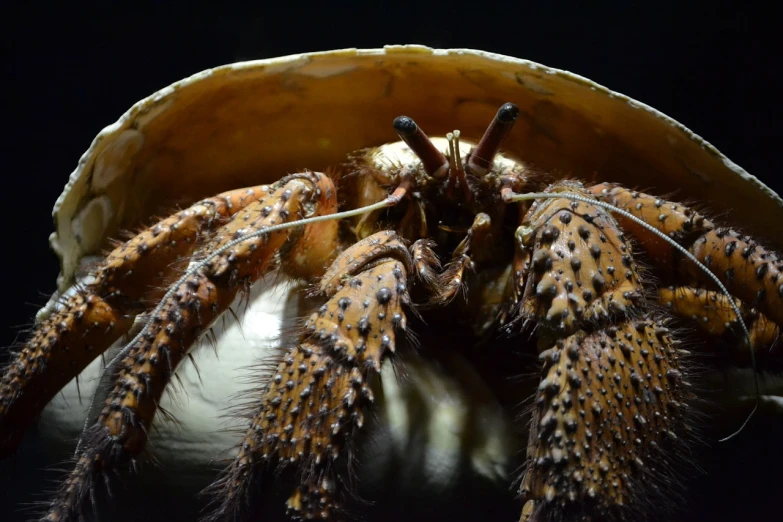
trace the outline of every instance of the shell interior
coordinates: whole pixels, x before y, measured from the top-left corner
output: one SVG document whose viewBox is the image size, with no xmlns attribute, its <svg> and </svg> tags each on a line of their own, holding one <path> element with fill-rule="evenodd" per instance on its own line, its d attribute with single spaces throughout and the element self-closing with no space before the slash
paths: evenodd
<svg viewBox="0 0 783 522">
<path fill-rule="evenodd" d="M 660 193 L 676 191 L 676 198 L 709 201 L 714 211 L 729 212 L 734 223 L 783 246 L 775 232 L 783 217 L 782 199 L 685 127 L 653 109 L 574 74 L 514 58 L 472 50 L 435 50 L 419 46 L 388 46 L 382 49 L 361 50 L 349 49 L 230 64 L 201 72 L 174 84 L 137 103 L 114 124 L 103 130 L 80 160 L 54 210 L 56 229 L 50 244 L 61 259 L 60 292 L 71 282 L 80 257 L 100 251 L 119 229 L 136 226 L 153 215 L 227 189 L 269 182 L 301 169 L 321 170 L 344 161 L 347 152 L 396 140 L 391 121 L 400 114 L 412 116 L 431 137 L 459 128 L 466 139 L 478 139 L 501 103 L 511 101 L 521 108 L 521 116 L 505 144 L 505 153 L 530 163 L 534 169 L 595 181 L 614 181 Z"/>
</svg>

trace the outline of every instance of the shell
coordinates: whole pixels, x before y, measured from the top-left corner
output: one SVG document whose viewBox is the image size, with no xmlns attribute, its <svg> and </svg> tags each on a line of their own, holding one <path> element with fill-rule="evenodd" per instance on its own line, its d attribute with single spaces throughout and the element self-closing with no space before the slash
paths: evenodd
<svg viewBox="0 0 783 522">
<path fill-rule="evenodd" d="M 306 168 L 318 170 L 344 161 L 347 152 L 396 140 L 390 121 L 400 114 L 412 115 L 429 135 L 439 135 L 459 127 L 464 138 L 478 138 L 502 102 L 515 102 L 523 113 L 505 144 L 506 152 L 542 170 L 583 178 L 617 182 L 663 192 L 677 191 L 677 197 L 709 201 L 716 211 L 731 210 L 732 223 L 783 246 L 776 224 L 783 221 L 783 199 L 684 126 L 648 106 L 574 74 L 516 58 L 468 49 L 436 50 L 420 46 L 388 46 L 382 49 L 347 49 L 236 63 L 203 71 L 163 89 L 134 105 L 114 124 L 100 132 L 75 169 L 53 211 L 56 229 L 49 241 L 62 262 L 58 290 L 63 291 L 72 281 L 81 256 L 98 252 L 119 229 L 132 227 L 159 210 L 232 188 L 272 181 L 288 173 Z"/>
<path fill-rule="evenodd" d="M 523 113 L 505 144 L 505 154 L 526 161 L 538 169 L 591 180 L 612 181 L 710 202 L 715 211 L 730 210 L 733 223 L 783 246 L 783 238 L 776 236 L 776 223 L 783 222 L 783 200 L 693 132 L 658 111 L 579 76 L 520 59 L 472 50 L 435 50 L 419 46 L 389 46 L 382 49 L 331 51 L 232 64 L 198 73 L 143 99 L 98 135 L 80 161 L 53 210 L 56 230 L 49 241 L 62 262 L 57 291 L 64 292 L 79 274 L 80 260 L 107 247 L 107 239 L 173 207 L 231 188 L 275 181 L 285 174 L 306 168 L 320 170 L 344 161 L 346 153 L 397 139 L 390 122 L 399 114 L 411 115 L 431 137 L 459 128 L 464 138 L 478 139 L 500 104 L 511 100 Z M 178 510 L 212 478 L 210 462 L 237 442 L 220 417 L 231 398 L 249 386 L 236 379 L 237 370 L 257 362 L 281 327 L 302 313 L 288 292 L 256 286 L 243 325 L 217 330 L 219 358 L 206 349 L 197 354 L 200 375 L 188 360 L 177 370 L 185 394 L 166 393 L 161 404 L 180 421 L 177 427 L 164 424 L 152 435 L 151 445 L 167 471 L 156 479 L 148 472 L 132 486 L 148 498 L 165 484 L 166 502 Z M 450 401 L 459 406 L 475 398 L 475 376 L 443 377 L 424 365 L 419 380 L 404 390 L 385 378 L 386 419 L 374 442 L 378 449 L 366 474 L 382 478 L 409 450 L 409 441 L 400 433 L 399 414 L 418 415 L 403 398 L 396 402 L 393 396 L 421 392 L 434 402 L 421 407 L 432 410 Z M 472 404 L 493 427 L 494 437 L 471 448 L 474 469 L 488 477 L 502 474 L 522 448 L 507 440 L 515 435 L 494 404 Z M 407 481 L 423 469 L 431 483 L 444 488 L 450 485 L 456 460 L 451 442 L 476 428 L 462 424 L 465 412 L 458 408 L 439 423 L 451 437 L 431 437 L 443 443 L 421 449 L 431 458 L 418 470 L 403 469 Z M 74 382 L 42 414 L 41 429 L 46 445 L 69 449 L 83 424 L 85 406 L 80 407 Z M 94 392 L 102 366 L 98 359 L 83 374 L 81 393 L 88 397 Z M 181 502 L 172 500 L 172 476 L 180 489 Z M 132 494 L 124 507 L 132 512 L 140 509 Z"/>
</svg>

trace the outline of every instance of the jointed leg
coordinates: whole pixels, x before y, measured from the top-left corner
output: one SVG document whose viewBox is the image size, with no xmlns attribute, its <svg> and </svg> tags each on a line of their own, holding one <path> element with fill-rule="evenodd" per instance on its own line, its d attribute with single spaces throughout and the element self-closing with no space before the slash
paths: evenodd
<svg viewBox="0 0 783 522">
<path fill-rule="evenodd" d="M 329 299 L 305 324 L 297 343 L 290 348 L 270 378 L 260 406 L 253 418 L 235 460 L 222 480 L 213 487 L 218 496 L 218 508 L 209 520 L 234 520 L 251 508 L 253 494 L 264 467 L 281 468 L 297 465 L 297 486 L 287 503 L 289 515 L 302 518 L 330 518 L 340 509 L 341 483 L 337 468 L 341 458 L 346 463 L 346 448 L 357 430 L 363 426 L 366 410 L 374 400 L 368 381 L 378 373 L 387 355 L 395 350 L 397 337 L 406 330 L 405 307 L 408 303 L 408 274 L 411 269 L 411 256 L 394 232 L 380 232 L 352 246 L 341 255 L 323 277 L 319 288 Z"/>
<path fill-rule="evenodd" d="M 677 350 L 667 330 L 658 322 L 647 319 L 639 321 L 628 321 L 589 333 L 581 331 L 557 343 L 539 356 L 544 362 L 543 377 L 536 397 L 534 423 L 531 428 L 528 450 L 528 468 L 521 490 L 526 503 L 521 519 L 539 522 L 548 521 L 556 513 L 586 516 L 585 520 L 605 520 L 624 507 L 643 505 L 658 488 L 668 490 L 663 482 L 672 478 L 657 474 L 660 469 L 675 470 L 681 454 L 671 449 L 687 428 L 682 405 L 687 396 Z"/>
<path fill-rule="evenodd" d="M 516 233 L 519 244 L 514 264 L 521 319 L 537 325 L 542 377 L 534 407 L 527 454 L 529 462 L 520 488 L 525 504 L 521 520 L 533 522 L 576 520 L 636 519 L 631 511 L 639 502 L 658 502 L 675 493 L 665 483 L 676 478 L 672 464 L 682 457 L 675 442 L 689 433 L 683 418 L 687 394 L 678 350 L 662 322 L 640 316 L 646 312 L 643 282 L 626 236 L 606 210 L 594 206 L 578 184 L 563 182 L 550 188 L 553 199 L 543 199 L 529 209 Z M 574 193 L 586 201 L 557 197 L 562 192 Z"/>
<path fill-rule="evenodd" d="M 672 287 L 658 289 L 660 301 L 673 314 L 691 321 L 693 325 L 708 335 L 716 337 L 731 335 L 737 340 L 736 345 L 740 350 L 732 356 L 732 362 L 736 364 L 749 364 L 750 360 L 743 338 L 743 333 L 738 324 L 738 319 L 726 296 L 719 292 L 691 287 Z M 770 350 L 780 337 L 780 328 L 763 315 L 748 307 L 738 300 L 735 300 L 750 334 L 751 347 L 756 352 L 756 359 L 762 369 L 769 358 Z"/>
<path fill-rule="evenodd" d="M 217 232 L 217 236 L 196 253 L 196 259 L 206 258 L 202 265 L 189 271 L 180 279 L 171 295 L 156 308 L 145 331 L 128 349 L 119 364 L 115 383 L 94 426 L 88 429 L 76 467 L 60 490 L 46 519 L 51 521 L 66 520 L 77 516 L 97 474 L 110 467 L 136 458 L 145 446 L 148 432 L 160 398 L 175 369 L 190 348 L 235 299 L 237 293 L 263 275 L 290 234 L 290 228 L 248 239 L 232 246 L 211 259 L 207 257 L 246 233 L 298 219 L 309 203 L 318 201 L 322 193 L 317 190 L 325 185 L 332 189 L 331 182 L 320 173 L 291 176 L 272 186 L 270 192 L 235 215 L 231 221 Z M 325 266 L 329 259 L 320 260 Z"/>
<path fill-rule="evenodd" d="M 677 241 L 686 248 L 715 274 L 732 294 L 764 314 L 778 325 L 783 325 L 783 259 L 773 252 L 767 250 L 751 239 L 726 228 L 720 228 L 690 208 L 611 184 L 600 184 L 589 189 L 594 195 L 640 218 Z M 703 272 L 691 262 L 675 254 L 673 247 L 629 219 L 617 215 L 617 219 L 623 229 L 635 236 L 640 245 L 662 266 L 677 266 L 681 277 L 688 282 L 695 280 L 710 283 Z"/>
<path fill-rule="evenodd" d="M 261 187 L 231 191 L 202 201 L 165 219 L 113 250 L 94 273 L 92 282 L 64 297 L 54 310 L 37 325 L 31 337 L 6 368 L 0 381 L 0 432 L 6 437 L 0 441 L 0 458 L 14 451 L 25 430 L 56 393 L 129 329 L 135 317 L 160 290 L 149 283 L 163 284 L 171 274 L 172 267 L 195 250 L 201 241 L 236 212 L 266 195 Z"/>
</svg>

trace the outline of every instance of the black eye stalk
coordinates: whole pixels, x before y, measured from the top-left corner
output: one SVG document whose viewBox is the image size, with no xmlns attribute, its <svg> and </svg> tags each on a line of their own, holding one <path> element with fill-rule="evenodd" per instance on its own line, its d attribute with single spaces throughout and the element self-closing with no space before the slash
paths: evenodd
<svg viewBox="0 0 783 522">
<path fill-rule="evenodd" d="M 506 103 L 501 106 L 468 160 L 467 165 L 471 172 L 478 176 L 483 176 L 491 169 L 492 163 L 504 140 L 512 128 L 520 113 L 519 109 L 514 103 Z M 393 123 L 394 129 L 402 140 L 406 143 L 421 161 L 424 168 L 428 175 L 438 179 L 443 179 L 449 175 L 450 161 L 439 151 L 428 137 L 410 117 L 404 116 L 398 116 Z"/>
<path fill-rule="evenodd" d="M 411 149 L 422 162 L 422 164 L 427 174 L 434 178 L 443 178 L 447 176 L 449 164 L 446 158 L 435 146 L 429 138 L 410 117 L 404 116 L 400 116 L 394 119 L 393 125 L 395 130 L 399 136 Z"/>
<path fill-rule="evenodd" d="M 500 108 L 468 160 L 468 166 L 472 173 L 478 176 L 484 176 L 491 168 L 494 157 L 498 152 L 504 140 L 512 128 L 520 113 L 519 109 L 514 103 L 505 103 Z"/>
</svg>

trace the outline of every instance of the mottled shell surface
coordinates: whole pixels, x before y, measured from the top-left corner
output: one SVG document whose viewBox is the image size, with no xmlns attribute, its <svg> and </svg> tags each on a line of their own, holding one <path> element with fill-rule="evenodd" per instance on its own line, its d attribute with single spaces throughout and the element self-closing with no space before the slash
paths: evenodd
<svg viewBox="0 0 783 522">
<path fill-rule="evenodd" d="M 613 181 L 659 193 L 676 191 L 676 198 L 704 201 L 750 233 L 762 235 L 783 246 L 775 225 L 783 221 L 783 199 L 684 126 L 648 106 L 577 75 L 516 58 L 468 49 L 436 50 L 419 46 L 388 46 L 382 49 L 329 51 L 230 64 L 198 73 L 163 89 L 137 103 L 114 124 L 101 131 L 80 161 L 54 208 L 55 230 L 50 243 L 61 260 L 60 291 L 69 285 L 82 255 L 99 252 L 119 229 L 133 227 L 155 214 L 226 189 L 269 182 L 301 169 L 319 170 L 343 162 L 347 152 L 396 140 L 390 121 L 402 113 L 413 117 L 430 136 L 438 136 L 458 127 L 466 139 L 478 139 L 500 104 L 508 101 L 519 105 L 522 115 L 504 145 L 507 153 L 543 171 L 590 180 Z"/>
</svg>

